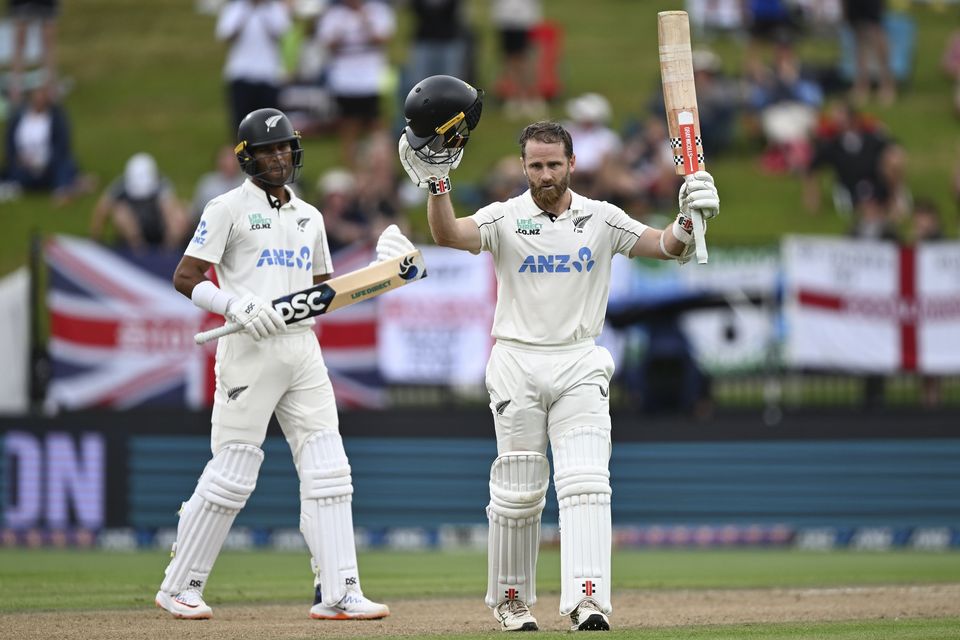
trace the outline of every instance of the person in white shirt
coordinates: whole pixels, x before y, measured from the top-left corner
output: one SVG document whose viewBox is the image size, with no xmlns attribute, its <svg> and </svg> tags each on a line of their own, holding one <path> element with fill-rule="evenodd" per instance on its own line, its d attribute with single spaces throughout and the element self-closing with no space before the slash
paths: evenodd
<svg viewBox="0 0 960 640">
<path fill-rule="evenodd" d="M 314 619 L 378 619 L 389 615 L 388 607 L 365 598 L 360 586 L 355 547 L 351 503 L 353 488 L 349 465 L 340 436 L 334 394 L 310 318 L 287 326 L 268 301 L 328 280 L 333 270 L 321 213 L 289 190 L 302 165 L 303 153 L 299 136 L 284 113 L 270 108 L 250 112 L 238 129 L 237 159 L 248 178 L 242 185 L 208 203 L 174 276 L 174 287 L 199 307 L 243 326 L 244 331 L 220 339 L 216 354 L 216 381 L 211 434 L 212 459 L 208 462 L 190 499 L 182 505 L 172 556 L 155 603 L 180 619 L 204 619 L 213 616 L 201 594 L 232 522 L 253 491 L 263 457 L 262 446 L 271 414 L 275 414 L 289 444 L 300 480 L 300 525 L 311 555 L 316 600 L 309 614 Z M 380 261 L 413 250 L 413 246 L 395 227 L 384 232 L 376 248 Z M 216 274 L 216 284 L 205 275 L 212 266 Z"/>
<path fill-rule="evenodd" d="M 341 149 L 341 163 L 351 170 L 357 168 L 357 150 L 362 132 L 372 133 L 383 128 L 380 100 L 388 68 L 387 46 L 396 29 L 396 19 L 393 9 L 384 2 L 369 0 L 345 0 L 327 9 L 318 20 L 317 39 L 329 53 L 327 78 L 330 91 L 336 101 L 339 113 L 339 134 Z"/>
<path fill-rule="evenodd" d="M 694 251 L 689 212 L 694 208 L 710 219 L 719 213 L 719 196 L 709 173 L 699 172 L 679 189 L 679 217 L 667 231 L 647 227 L 610 203 L 588 199 L 568 189 L 576 164 L 571 135 L 557 122 L 537 122 L 526 127 L 519 138 L 522 167 L 530 189 L 514 198 L 486 206 L 471 216 L 457 219 L 450 197 L 450 170 L 459 165 L 466 140 L 428 133 L 471 112 L 478 93 L 469 86 L 458 95 L 446 90 L 440 100 L 422 87 L 419 95 L 410 94 L 404 107 L 409 126 L 399 140 L 400 160 L 414 184 L 429 189 L 427 217 L 436 244 L 477 253 L 491 252 L 499 285 L 492 334 L 496 339 L 487 368 L 486 381 L 499 451 L 490 473 L 488 587 L 485 600 L 505 631 L 535 630 L 539 627 L 528 607 L 536 602 L 536 565 L 541 515 L 549 480 L 548 443 L 553 451 L 554 482 L 560 508 L 561 580 L 560 614 L 570 616 L 573 630 L 609 630 L 612 532 L 611 528 L 609 466 L 611 435 L 608 395 L 614 364 L 608 351 L 594 343 L 602 328 L 610 283 L 611 261 L 614 254 L 686 261 Z"/>
<path fill-rule="evenodd" d="M 220 11 L 215 29 L 216 40 L 226 42 L 229 47 L 222 75 L 227 84 L 231 126 L 236 128 L 246 114 L 256 109 L 277 106 L 280 87 L 284 78 L 280 40 L 292 27 L 291 11 L 288 2 L 281 0 L 229 0 Z"/>
</svg>

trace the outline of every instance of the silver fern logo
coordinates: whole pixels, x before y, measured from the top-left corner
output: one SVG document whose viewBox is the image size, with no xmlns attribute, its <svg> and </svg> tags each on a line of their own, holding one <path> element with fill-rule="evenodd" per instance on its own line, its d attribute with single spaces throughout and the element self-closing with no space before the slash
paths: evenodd
<svg viewBox="0 0 960 640">
<path fill-rule="evenodd" d="M 265 124 L 268 132 L 278 124 L 283 117 L 282 115 L 275 115 L 270 117 L 265 120 Z"/>
</svg>

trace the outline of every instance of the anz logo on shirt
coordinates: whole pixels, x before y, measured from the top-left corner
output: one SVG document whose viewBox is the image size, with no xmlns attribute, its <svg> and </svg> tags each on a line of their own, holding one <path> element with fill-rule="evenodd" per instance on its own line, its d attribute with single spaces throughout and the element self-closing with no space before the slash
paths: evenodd
<svg viewBox="0 0 960 640">
<path fill-rule="evenodd" d="M 310 271 L 312 267 L 311 252 L 310 248 L 306 246 L 302 246 L 298 251 L 287 249 L 263 249 L 256 264 L 257 268 L 269 266 L 274 267 L 295 268 Z"/>
<path fill-rule="evenodd" d="M 592 251 L 587 247 L 581 247 L 576 257 L 572 257 L 568 254 L 542 255 L 528 255 L 524 260 L 519 269 L 519 273 L 551 273 L 590 272 L 595 265 L 595 260 L 592 259 Z"/>
<path fill-rule="evenodd" d="M 196 230 L 191 242 L 199 246 L 203 246 L 206 240 L 206 236 L 208 232 L 206 228 L 206 221 L 201 220 Z"/>
</svg>

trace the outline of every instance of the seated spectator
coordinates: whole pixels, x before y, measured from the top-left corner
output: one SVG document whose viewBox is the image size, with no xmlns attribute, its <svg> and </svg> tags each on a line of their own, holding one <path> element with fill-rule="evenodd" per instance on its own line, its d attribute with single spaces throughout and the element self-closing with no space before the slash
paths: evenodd
<svg viewBox="0 0 960 640">
<path fill-rule="evenodd" d="M 872 240 L 899 241 L 898 229 L 880 200 L 870 193 L 868 182 L 859 184 L 861 191 L 855 198 L 855 204 L 853 220 L 853 224 L 848 233 L 853 237 Z"/>
<path fill-rule="evenodd" d="M 627 127 L 623 139 L 623 147 L 615 162 L 609 164 L 602 174 L 602 190 L 608 195 L 608 199 L 620 206 L 632 216 L 642 220 L 650 213 L 670 210 L 676 207 L 676 196 L 680 181 L 675 170 L 674 155 L 669 140 L 665 119 L 662 112 L 653 111 L 642 121 L 635 122 Z"/>
<path fill-rule="evenodd" d="M 485 173 L 482 188 L 484 202 L 498 201 L 502 202 L 521 194 L 528 188 L 528 183 L 523 171 L 523 165 L 516 156 L 511 154 L 498 160 L 494 165 L 491 170 Z"/>
<path fill-rule="evenodd" d="M 941 240 L 945 239 L 939 208 L 934 201 L 923 198 L 916 198 L 911 215 L 910 239 L 914 244 L 934 240 Z"/>
<path fill-rule="evenodd" d="M 803 74 L 800 62 L 792 42 L 788 40 L 782 40 L 776 45 L 774 62 L 771 66 L 753 65 L 747 77 L 747 101 L 755 122 L 753 128 L 759 130 L 766 144 L 762 165 L 767 171 L 776 173 L 803 169 L 809 161 L 810 148 L 809 137 L 816 122 L 817 113 L 823 103 L 823 93 L 815 81 Z"/>
<path fill-rule="evenodd" d="M 10 194 L 25 190 L 50 192 L 56 205 L 62 205 L 79 195 L 88 193 L 95 187 L 95 180 L 90 176 L 81 176 L 72 153 L 70 127 L 65 110 L 55 102 L 50 89 L 44 85 L 31 90 L 29 100 L 14 112 L 8 124 L 5 143 L 6 165 L 2 173 L 2 178 Z"/>
<path fill-rule="evenodd" d="M 218 149 L 215 160 L 216 170 L 205 174 L 198 180 L 191 207 L 191 216 L 194 221 L 198 221 L 207 203 L 214 198 L 240 185 L 244 180 L 245 176 L 241 173 L 239 163 L 233 148 L 228 145 L 224 145 Z"/>
<path fill-rule="evenodd" d="M 323 216 L 324 224 L 330 251 L 334 252 L 357 242 L 366 242 L 375 237 L 372 232 L 370 221 L 357 204 L 356 182 L 352 173 L 343 168 L 334 168 L 323 174 L 318 181 L 317 186 L 318 197 L 317 206 Z"/>
<path fill-rule="evenodd" d="M 564 124 L 571 136 L 576 158 L 576 170 L 572 175 L 572 188 L 580 194 L 594 198 L 603 197 L 598 184 L 601 171 L 619 152 L 622 146 L 619 135 L 608 126 L 612 114 L 610 104 L 606 98 L 596 93 L 587 93 L 568 101 L 566 108 L 570 121 Z"/>
<path fill-rule="evenodd" d="M 863 200 L 871 200 L 883 209 L 886 216 L 894 220 L 901 219 L 910 199 L 905 180 L 905 154 L 902 147 L 888 137 L 881 124 L 874 119 L 861 115 L 848 103 L 837 103 L 830 108 L 814 133 L 812 158 L 806 169 L 804 199 L 807 210 L 817 212 L 820 206 L 819 176 L 818 171 L 825 168 L 830 170 L 834 178 L 834 206 L 839 213 L 853 213 Z"/>
<path fill-rule="evenodd" d="M 141 250 L 148 247 L 174 249 L 181 247 L 188 230 L 187 217 L 170 181 L 160 175 L 155 159 L 149 153 L 137 153 L 128 160 L 123 175 L 114 180 L 104 192 L 95 207 L 91 222 L 91 237 L 102 241 L 107 223 L 112 223 L 120 244 L 134 250 Z"/>
<path fill-rule="evenodd" d="M 693 51 L 692 58 L 701 131 L 709 133 L 703 136 L 702 144 L 705 156 L 708 160 L 723 153 L 733 141 L 736 117 L 740 110 L 742 99 L 738 82 L 723 72 L 720 56 L 708 49 L 698 49 Z"/>
</svg>

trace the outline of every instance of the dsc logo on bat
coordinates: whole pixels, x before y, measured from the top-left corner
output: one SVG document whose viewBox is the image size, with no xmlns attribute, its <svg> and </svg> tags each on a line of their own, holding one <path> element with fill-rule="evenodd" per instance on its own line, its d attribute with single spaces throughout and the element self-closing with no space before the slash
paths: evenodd
<svg viewBox="0 0 960 640">
<path fill-rule="evenodd" d="M 274 309 L 281 315 L 285 322 L 289 323 L 322 314 L 327 307 L 332 296 L 332 291 L 321 285 L 321 286 L 278 299 L 273 302 Z"/>
</svg>

